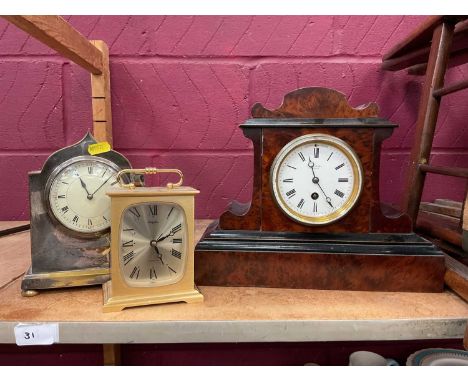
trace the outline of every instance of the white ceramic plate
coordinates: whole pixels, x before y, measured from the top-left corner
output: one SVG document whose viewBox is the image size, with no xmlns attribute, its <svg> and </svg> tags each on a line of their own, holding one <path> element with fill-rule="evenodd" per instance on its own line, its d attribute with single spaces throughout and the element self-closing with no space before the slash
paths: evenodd
<svg viewBox="0 0 468 382">
<path fill-rule="evenodd" d="M 465 351 L 453 349 L 433 348 L 429 349 L 424 349 L 414 353 L 409 356 L 406 363 L 407 366 L 468 366 L 468 351 Z"/>
</svg>

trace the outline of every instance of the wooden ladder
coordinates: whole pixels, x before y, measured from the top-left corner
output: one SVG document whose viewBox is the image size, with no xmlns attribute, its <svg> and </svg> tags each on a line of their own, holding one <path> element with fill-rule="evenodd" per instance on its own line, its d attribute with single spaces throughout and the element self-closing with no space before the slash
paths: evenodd
<svg viewBox="0 0 468 382">
<path fill-rule="evenodd" d="M 425 79 L 422 90 L 417 119 L 414 144 L 412 150 L 404 203 L 404 207 L 415 225 L 417 221 L 426 174 L 432 173 L 458 177 L 468 179 L 468 169 L 437 166 L 430 165 L 429 160 L 442 96 L 450 94 L 460 90 L 468 88 L 468 79 L 444 87 L 444 81 L 447 68 L 468 62 L 468 16 L 434 16 L 428 18 L 422 25 L 417 28 L 405 39 L 383 56 L 383 69 L 393 71 L 407 69 L 410 74 L 425 74 Z M 468 253 L 468 204 L 465 191 L 465 201 L 458 231 L 454 233 L 444 232 L 443 227 L 434 227 L 439 236 L 450 237 L 449 241 L 463 247 L 464 251 Z"/>
</svg>

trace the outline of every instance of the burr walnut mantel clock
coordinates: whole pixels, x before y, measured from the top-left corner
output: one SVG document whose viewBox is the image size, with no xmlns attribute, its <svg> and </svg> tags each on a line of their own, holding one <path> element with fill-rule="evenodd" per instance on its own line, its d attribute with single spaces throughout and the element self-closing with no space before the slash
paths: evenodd
<svg viewBox="0 0 468 382">
<path fill-rule="evenodd" d="M 182 187 L 183 175 L 178 169 L 166 169 L 146 168 L 148 169 L 122 170 L 117 176 L 118 184 L 107 192 L 111 199 L 111 280 L 104 284 L 104 312 L 117 311 L 127 307 L 182 301 L 187 302 L 203 302 L 203 296 L 194 286 L 194 196 L 200 192 L 190 187 Z M 172 172 L 180 175 L 179 183 L 168 183 L 166 187 L 135 187 L 133 183 L 127 184 L 121 181 L 124 174 L 155 174 Z"/>
<path fill-rule="evenodd" d="M 24 277 L 21 286 L 24 296 L 36 295 L 37 290 L 44 289 L 100 284 L 109 279 L 109 268 L 108 255 L 110 243 L 109 231 L 110 227 L 110 200 L 105 191 L 116 182 L 116 176 L 119 171 L 130 167 L 128 160 L 118 152 L 109 149 L 96 155 L 90 155 L 89 148 L 98 142 L 88 133 L 80 142 L 56 151 L 44 163 L 42 170 L 29 173 L 31 221 L 31 267 Z"/>
<path fill-rule="evenodd" d="M 409 217 L 381 204 L 379 198 L 380 151 L 383 140 L 389 137 L 396 125 L 389 121 L 378 117 L 378 107 L 375 102 L 352 109 L 343 94 L 331 89 L 315 87 L 298 89 L 286 95 L 282 104 L 278 109 L 271 111 L 256 103 L 252 109 L 252 118 L 240 126 L 245 136 L 253 142 L 254 154 L 253 194 L 251 202 L 247 204 L 232 202 L 231 206 L 206 233 L 196 248 L 196 282 L 201 285 L 259 286 L 269 287 L 366 290 L 423 291 L 441 291 L 443 287 L 444 261 L 442 253 L 429 242 L 413 233 Z"/>
</svg>

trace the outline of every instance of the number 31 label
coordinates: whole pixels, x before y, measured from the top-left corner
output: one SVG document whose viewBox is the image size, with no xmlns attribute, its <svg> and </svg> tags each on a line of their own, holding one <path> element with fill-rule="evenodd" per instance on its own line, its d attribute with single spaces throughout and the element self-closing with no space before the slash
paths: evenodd
<svg viewBox="0 0 468 382">
<path fill-rule="evenodd" d="M 59 327 L 57 323 L 43 324 L 29 324 L 19 323 L 14 328 L 14 332 L 17 346 L 38 345 L 49 345 L 59 341 Z"/>
</svg>

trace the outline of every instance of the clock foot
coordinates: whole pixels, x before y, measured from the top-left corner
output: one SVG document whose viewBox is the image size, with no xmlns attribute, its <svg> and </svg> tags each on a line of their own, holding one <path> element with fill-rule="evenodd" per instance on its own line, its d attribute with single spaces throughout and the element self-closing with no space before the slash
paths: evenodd
<svg viewBox="0 0 468 382">
<path fill-rule="evenodd" d="M 138 296 L 138 294 L 132 295 L 130 291 L 128 294 L 118 295 L 113 295 L 112 280 L 103 284 L 103 292 L 104 298 L 103 311 L 104 313 L 111 312 L 117 312 L 127 308 L 140 306 L 161 304 L 174 302 L 199 303 L 203 302 L 204 298 L 198 289 L 178 291 L 177 290 L 171 291 L 167 291 L 164 293 Z"/>
<path fill-rule="evenodd" d="M 39 291 L 37 290 L 22 290 L 21 293 L 22 296 L 25 297 L 33 297 L 39 294 Z"/>
</svg>

